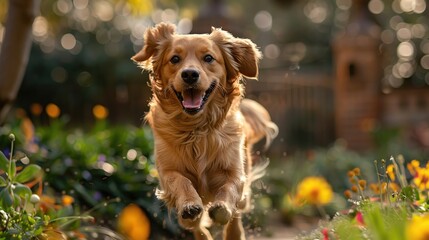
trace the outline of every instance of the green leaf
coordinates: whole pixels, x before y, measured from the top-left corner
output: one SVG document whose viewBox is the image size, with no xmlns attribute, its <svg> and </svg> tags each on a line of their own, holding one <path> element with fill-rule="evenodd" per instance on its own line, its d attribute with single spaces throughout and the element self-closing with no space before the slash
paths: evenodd
<svg viewBox="0 0 429 240">
<path fill-rule="evenodd" d="M 9 162 L 5 155 L 4 156 L 3 152 L 0 151 L 0 169 L 6 172 L 8 171 L 9 166 Z"/>
<path fill-rule="evenodd" d="M 8 188 L 4 188 L 0 193 L 0 200 L 1 206 L 5 209 L 9 208 L 13 204 L 13 200 L 11 195 L 8 190 Z"/>
<path fill-rule="evenodd" d="M 407 186 L 407 187 L 402 188 L 400 197 L 401 196 L 403 200 L 406 200 L 412 202 L 418 200 L 420 200 L 419 193 L 419 191 L 415 188 L 411 186 Z"/>
<path fill-rule="evenodd" d="M 7 182 L 1 175 L 0 177 L 0 187 L 4 187 L 7 186 Z"/>
<path fill-rule="evenodd" d="M 33 164 L 31 164 L 26 167 L 20 172 L 16 175 L 15 181 L 19 182 L 20 183 L 24 183 L 29 181 L 40 175 L 42 171 L 40 170 L 42 170 L 40 166 Z"/>
<path fill-rule="evenodd" d="M 14 193 L 22 198 L 26 199 L 30 197 L 32 195 L 32 191 L 31 190 L 28 186 L 21 184 L 20 185 L 19 183 L 14 186 L 16 188 L 12 188 Z"/>
</svg>

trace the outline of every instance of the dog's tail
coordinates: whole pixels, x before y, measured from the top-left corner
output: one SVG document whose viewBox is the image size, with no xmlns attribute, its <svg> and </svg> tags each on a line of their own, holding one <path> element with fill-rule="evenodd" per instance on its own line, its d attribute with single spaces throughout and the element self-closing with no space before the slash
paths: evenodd
<svg viewBox="0 0 429 240">
<path fill-rule="evenodd" d="M 265 149 L 267 149 L 277 135 L 279 130 L 276 124 L 270 120 L 271 118 L 267 110 L 261 104 L 249 99 L 243 99 L 239 109 L 245 118 L 247 126 L 246 129 L 246 139 L 248 151 L 252 151 L 252 146 L 257 142 L 265 138 Z M 259 160 L 256 164 L 252 164 L 252 160 L 248 161 L 247 172 L 247 180 L 244 187 L 243 196 L 242 200 L 238 205 L 242 212 L 248 212 L 251 207 L 250 198 L 251 200 L 251 184 L 265 175 L 266 169 L 269 164 L 269 159 Z"/>
<path fill-rule="evenodd" d="M 273 140 L 278 134 L 279 129 L 275 123 L 271 121 L 271 118 L 267 110 L 261 105 L 255 101 L 248 99 L 243 99 L 239 109 L 245 118 L 246 122 L 249 126 L 247 129 L 248 131 L 246 134 L 247 138 L 246 140 L 249 145 L 252 145 L 259 141 L 265 137 L 266 141 L 265 145 L 265 149 L 267 149 Z"/>
</svg>

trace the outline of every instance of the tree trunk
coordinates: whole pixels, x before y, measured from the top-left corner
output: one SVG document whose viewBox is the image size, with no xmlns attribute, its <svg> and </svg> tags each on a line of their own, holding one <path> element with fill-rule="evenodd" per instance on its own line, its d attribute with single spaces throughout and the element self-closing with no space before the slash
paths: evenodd
<svg viewBox="0 0 429 240">
<path fill-rule="evenodd" d="M 40 9 L 40 0 L 9 0 L 8 5 L 8 9 L 4 37 L 0 53 L 0 125 L 3 124 L 10 109 L 16 97 L 23 78 L 24 73 L 28 62 L 32 39 L 32 24 L 35 17 L 39 14 Z"/>
</svg>

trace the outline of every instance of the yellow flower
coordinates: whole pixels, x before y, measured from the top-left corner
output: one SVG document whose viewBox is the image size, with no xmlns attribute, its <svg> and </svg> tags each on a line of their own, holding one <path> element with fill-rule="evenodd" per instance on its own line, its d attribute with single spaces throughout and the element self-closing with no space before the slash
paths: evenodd
<svg viewBox="0 0 429 240">
<path fill-rule="evenodd" d="M 391 181 L 395 181 L 395 169 L 393 164 L 391 164 L 387 166 L 386 172 L 391 180 Z"/>
<path fill-rule="evenodd" d="M 414 215 L 411 220 L 409 220 L 406 226 L 406 239 L 409 240 L 428 240 L 429 238 L 429 214 L 418 216 L 420 215 Z"/>
<path fill-rule="evenodd" d="M 320 177 L 308 177 L 299 183 L 297 190 L 297 198 L 303 202 L 316 205 L 324 205 L 330 203 L 333 197 L 333 193 L 332 188 L 329 184 L 324 178 Z"/>
<path fill-rule="evenodd" d="M 127 236 L 129 240 L 144 240 L 149 238 L 150 232 L 150 223 L 148 218 L 145 214 L 140 208 L 140 207 L 134 204 L 130 204 L 123 209 L 119 216 L 118 221 L 118 228 L 121 233 Z"/>
</svg>

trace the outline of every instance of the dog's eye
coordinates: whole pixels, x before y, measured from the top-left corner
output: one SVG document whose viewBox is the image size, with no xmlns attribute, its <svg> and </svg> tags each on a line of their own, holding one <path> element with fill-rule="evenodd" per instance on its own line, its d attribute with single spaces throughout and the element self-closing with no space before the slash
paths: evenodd
<svg viewBox="0 0 429 240">
<path fill-rule="evenodd" d="M 204 61 L 208 63 L 210 63 L 214 61 L 213 55 L 212 57 L 210 54 L 208 54 L 204 56 Z"/>
<path fill-rule="evenodd" d="M 171 63 L 176 64 L 179 62 L 180 62 L 180 57 L 176 55 L 174 55 L 170 60 Z"/>
</svg>

